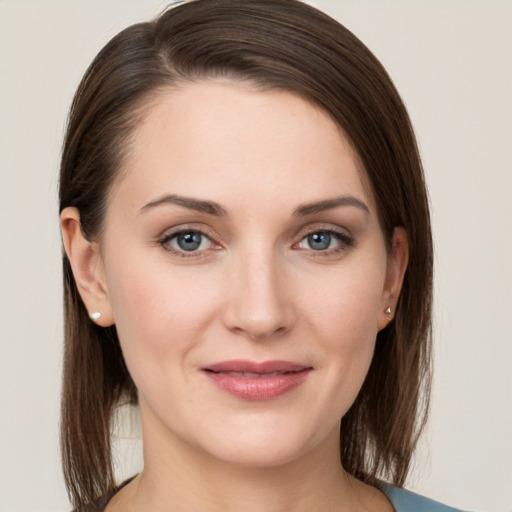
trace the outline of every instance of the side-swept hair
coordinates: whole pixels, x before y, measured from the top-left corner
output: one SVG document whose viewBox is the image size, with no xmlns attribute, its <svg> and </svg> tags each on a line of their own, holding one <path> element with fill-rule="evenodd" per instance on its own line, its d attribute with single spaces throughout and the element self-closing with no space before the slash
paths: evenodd
<svg viewBox="0 0 512 512">
<path fill-rule="evenodd" d="M 152 97 L 162 90 L 175 88 L 192 81 L 220 78 L 250 83 L 260 90 L 286 90 L 300 95 L 328 112 L 345 133 L 357 153 L 376 200 L 380 222 L 389 245 L 395 226 L 404 226 L 409 242 L 409 264 L 392 324 L 379 332 L 370 371 L 356 400 L 341 422 L 341 461 L 345 470 L 364 481 L 375 485 L 379 477 L 401 486 L 407 475 L 415 445 L 426 418 L 430 385 L 432 278 L 433 256 L 427 194 L 416 141 L 406 109 L 390 78 L 378 60 L 351 32 L 327 15 L 297 0 L 195 0 L 170 8 L 151 22 L 133 25 L 115 36 L 95 58 L 81 81 L 72 104 L 62 155 L 60 181 L 60 210 L 72 206 L 79 210 L 83 234 L 90 240 L 99 240 L 110 190 L 128 152 L 132 135 Z M 65 340 L 61 435 L 64 475 L 72 503 L 79 509 L 115 488 L 111 451 L 111 421 L 114 408 L 121 402 L 137 403 L 136 388 L 126 368 L 115 327 L 103 329 L 91 322 L 79 295 L 68 259 L 64 254 Z"/>
</svg>

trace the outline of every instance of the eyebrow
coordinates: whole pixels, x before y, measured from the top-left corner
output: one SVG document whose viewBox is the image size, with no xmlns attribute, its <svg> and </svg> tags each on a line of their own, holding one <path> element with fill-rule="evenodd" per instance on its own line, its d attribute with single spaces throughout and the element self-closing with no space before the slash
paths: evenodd
<svg viewBox="0 0 512 512">
<path fill-rule="evenodd" d="M 146 204 L 140 209 L 139 214 L 156 207 L 168 204 L 175 205 L 203 213 L 219 217 L 223 217 L 228 215 L 227 211 L 216 202 L 204 200 L 172 194 L 166 194 Z M 342 196 L 298 206 L 293 212 L 293 216 L 298 217 L 303 217 L 339 207 L 347 206 L 356 207 L 363 211 L 366 215 L 370 215 L 370 211 L 367 205 L 362 201 L 352 196 Z"/>
<path fill-rule="evenodd" d="M 156 207 L 167 204 L 180 206 L 185 208 L 215 216 L 220 217 L 227 215 L 227 211 L 217 203 L 210 201 L 202 200 L 194 198 L 181 196 L 173 194 L 166 194 L 152 201 L 145 205 L 140 209 L 139 214 Z"/>
<path fill-rule="evenodd" d="M 311 203 L 304 204 L 298 207 L 294 210 L 293 215 L 297 217 L 301 217 L 321 212 L 339 207 L 349 206 L 351 207 L 355 207 L 363 211 L 366 215 L 370 215 L 370 211 L 367 205 L 362 201 L 352 196 L 342 196 Z"/>
</svg>

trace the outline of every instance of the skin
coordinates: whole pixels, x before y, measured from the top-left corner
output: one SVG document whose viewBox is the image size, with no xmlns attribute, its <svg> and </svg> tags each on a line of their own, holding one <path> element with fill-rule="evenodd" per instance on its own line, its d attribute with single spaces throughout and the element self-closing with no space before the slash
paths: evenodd
<svg viewBox="0 0 512 512">
<path fill-rule="evenodd" d="M 79 228 L 79 213 L 70 207 L 63 211 L 61 220 L 64 243 L 83 300 L 89 312 L 100 311 L 99 326 L 116 324 L 124 356 L 139 393 L 145 463 L 143 472 L 111 500 L 107 510 L 237 511 L 393 510 L 381 491 L 358 482 L 343 471 L 339 459 L 339 424 L 361 387 L 372 358 L 377 333 L 392 319 L 384 310 L 396 304 L 407 263 L 407 238 L 402 229 L 396 229 L 387 252 L 373 197 L 353 150 L 341 131 L 325 112 L 289 92 L 260 92 L 240 83 L 202 82 L 161 93 L 150 104 L 109 198 L 104 230 L 98 241 L 85 241 Z M 206 365 L 231 359 L 292 361 L 312 368 L 303 384 L 272 400 L 245 401 L 216 388 L 201 369 Z M 224 211 L 221 216 L 160 200 L 167 194 L 217 203 Z M 183 251 L 174 235 L 177 229 L 204 233 L 198 251 Z M 297 216 L 298 207 L 341 197 L 353 198 L 344 204 Z M 326 233 L 331 237 L 328 249 L 313 249 L 310 234 Z"/>
</svg>

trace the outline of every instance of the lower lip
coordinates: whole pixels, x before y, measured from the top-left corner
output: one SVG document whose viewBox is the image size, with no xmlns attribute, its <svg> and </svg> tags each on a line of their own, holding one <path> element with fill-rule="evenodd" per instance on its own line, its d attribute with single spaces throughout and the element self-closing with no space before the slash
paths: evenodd
<svg viewBox="0 0 512 512">
<path fill-rule="evenodd" d="M 214 373 L 209 371 L 205 372 L 208 377 L 222 390 L 238 398 L 246 400 L 270 400 L 282 395 L 295 388 L 305 381 L 311 368 L 308 368 L 297 372 L 285 373 L 280 375 L 265 377 L 242 377 L 234 375 Z"/>
</svg>

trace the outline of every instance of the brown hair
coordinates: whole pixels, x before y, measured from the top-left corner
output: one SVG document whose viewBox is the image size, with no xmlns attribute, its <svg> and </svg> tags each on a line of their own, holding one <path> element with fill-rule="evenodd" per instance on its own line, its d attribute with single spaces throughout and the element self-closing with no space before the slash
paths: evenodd
<svg viewBox="0 0 512 512">
<path fill-rule="evenodd" d="M 169 9 L 152 22 L 133 25 L 114 37 L 93 61 L 80 84 L 72 104 L 62 156 L 60 184 L 60 209 L 74 205 L 80 212 L 83 235 L 92 240 L 100 237 L 108 193 L 129 149 L 131 137 L 150 99 L 157 91 L 192 81 L 218 77 L 249 82 L 262 90 L 279 89 L 297 93 L 323 108 L 333 117 L 353 144 L 374 193 L 384 234 L 389 242 L 394 228 L 402 225 L 408 234 L 409 263 L 393 322 L 378 334 L 374 357 L 364 385 L 341 425 L 341 461 L 346 471 L 371 484 L 382 477 L 399 486 L 404 483 L 418 436 L 426 420 L 430 382 L 431 313 L 433 256 L 427 195 L 418 150 L 408 114 L 386 71 L 372 53 L 347 29 L 323 13 L 296 0 L 194 0 Z M 111 491 L 114 485 L 110 440 L 111 417 L 114 407 L 124 401 L 136 403 L 136 390 L 124 362 L 115 327 L 103 329 L 91 323 L 78 293 L 69 262 L 64 254 L 65 344 L 62 407 L 62 451 L 65 479 L 72 502 L 78 508 Z"/>
</svg>

